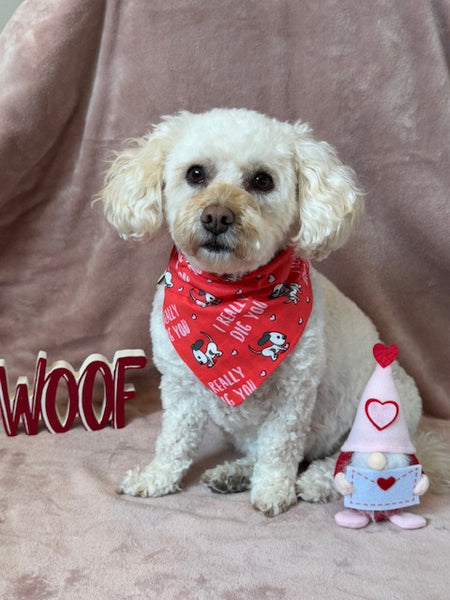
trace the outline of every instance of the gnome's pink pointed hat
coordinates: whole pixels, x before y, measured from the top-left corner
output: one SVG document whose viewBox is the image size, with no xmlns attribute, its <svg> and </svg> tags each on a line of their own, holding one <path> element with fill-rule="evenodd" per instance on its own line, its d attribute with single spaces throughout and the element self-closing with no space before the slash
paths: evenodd
<svg viewBox="0 0 450 600">
<path fill-rule="evenodd" d="M 352 428 L 348 437 L 341 450 L 345 452 L 380 452 L 413 454 L 415 450 L 410 438 L 399 396 L 393 380 L 391 366 L 398 354 L 398 346 L 386 346 L 377 343 L 373 348 L 373 352 L 377 365 L 363 392 Z"/>
</svg>

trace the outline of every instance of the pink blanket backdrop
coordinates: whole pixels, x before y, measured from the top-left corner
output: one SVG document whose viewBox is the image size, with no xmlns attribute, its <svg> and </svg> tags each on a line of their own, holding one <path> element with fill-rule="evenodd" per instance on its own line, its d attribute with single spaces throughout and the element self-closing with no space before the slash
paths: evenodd
<svg viewBox="0 0 450 600">
<path fill-rule="evenodd" d="M 450 106 L 449 102 L 450 4 L 447 0 L 323 0 L 314 3 L 303 0 L 141 0 L 25 0 L 0 36 L 0 357 L 6 360 L 11 389 L 20 375 L 32 380 L 39 350 L 47 352 L 49 363 L 64 358 L 76 369 L 95 351 L 111 361 L 117 349 L 142 348 L 148 357 L 147 368 L 128 373 L 126 380 L 135 384 L 137 396 L 126 403 L 126 428 L 87 432 L 78 420 L 68 432 L 54 436 L 43 427 L 37 435 L 8 437 L 0 422 L 0 597 L 10 600 L 176 598 L 266 599 L 329 598 L 405 599 L 415 595 L 437 600 L 447 596 L 449 583 L 448 562 L 449 497 L 426 494 L 417 510 L 429 520 L 426 529 L 404 533 L 390 524 L 375 524 L 358 533 L 337 528 L 332 517 L 343 502 L 315 506 L 301 503 L 273 521 L 252 510 L 247 494 L 216 496 L 198 481 L 203 470 L 234 454 L 221 432 L 210 426 L 202 450 L 180 493 L 163 499 L 144 500 L 118 496 L 115 490 L 126 469 L 150 460 L 161 417 L 157 374 L 152 365 L 148 321 L 155 285 L 167 262 L 171 243 L 166 231 L 148 246 L 121 240 L 104 219 L 100 204 L 91 205 L 113 151 L 121 148 L 125 138 L 140 136 L 162 116 L 182 109 L 201 111 L 220 105 L 256 109 L 283 120 L 303 119 L 311 124 L 317 138 L 329 141 L 355 170 L 366 193 L 366 216 L 346 246 L 317 266 L 374 319 L 385 342 L 400 346 L 400 361 L 417 380 L 427 416 L 423 423 L 450 441 L 449 320 L 450 277 L 449 154 Z"/>
</svg>

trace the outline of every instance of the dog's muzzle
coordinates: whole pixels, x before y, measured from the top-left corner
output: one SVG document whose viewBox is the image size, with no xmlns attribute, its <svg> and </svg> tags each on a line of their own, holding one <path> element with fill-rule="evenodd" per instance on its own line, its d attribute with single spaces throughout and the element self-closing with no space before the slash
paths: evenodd
<svg viewBox="0 0 450 600">
<path fill-rule="evenodd" d="M 202 257 L 208 260 L 212 259 L 215 266 L 223 263 L 223 259 L 233 255 L 243 259 L 245 250 L 252 239 L 257 235 L 255 229 L 255 220 L 258 215 L 256 202 L 248 192 L 240 187 L 222 182 L 214 182 L 195 195 L 190 205 L 191 225 L 193 234 L 190 238 L 194 246 L 190 252 L 191 257 L 199 251 L 203 252 Z M 180 227 L 184 226 L 183 218 L 180 214 Z"/>
<path fill-rule="evenodd" d="M 224 206 L 210 205 L 205 208 L 202 213 L 200 219 L 203 227 L 207 232 L 216 236 L 227 232 L 229 228 L 235 221 L 235 215 L 230 209 Z"/>
</svg>

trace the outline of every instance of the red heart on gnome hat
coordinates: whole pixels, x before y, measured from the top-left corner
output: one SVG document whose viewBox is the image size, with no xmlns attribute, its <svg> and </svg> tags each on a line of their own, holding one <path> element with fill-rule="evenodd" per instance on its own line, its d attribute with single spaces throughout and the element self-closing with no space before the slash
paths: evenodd
<svg viewBox="0 0 450 600">
<path fill-rule="evenodd" d="M 399 350 L 396 345 L 392 345 L 386 346 L 378 342 L 373 348 L 373 354 L 377 362 L 380 366 L 384 368 L 390 365 L 397 358 Z"/>
<path fill-rule="evenodd" d="M 380 431 L 384 430 L 392 424 L 398 416 L 399 410 L 398 404 L 394 401 L 388 401 L 382 402 L 375 398 L 371 398 L 365 402 L 365 412 L 370 422 Z"/>
</svg>

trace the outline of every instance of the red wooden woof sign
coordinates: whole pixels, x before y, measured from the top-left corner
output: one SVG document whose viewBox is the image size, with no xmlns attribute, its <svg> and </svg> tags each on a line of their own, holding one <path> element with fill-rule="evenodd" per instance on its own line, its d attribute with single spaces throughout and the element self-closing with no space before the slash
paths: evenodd
<svg viewBox="0 0 450 600">
<path fill-rule="evenodd" d="M 135 390 L 133 385 L 125 383 L 125 372 L 130 369 L 142 369 L 146 364 L 146 358 L 143 350 L 133 349 L 116 351 L 111 365 L 102 354 L 92 354 L 87 357 L 77 373 L 67 361 L 60 360 L 54 363 L 47 369 L 47 355 L 42 350 L 38 353 L 35 370 L 33 385 L 31 394 L 27 377 L 19 377 L 13 397 L 9 392 L 9 386 L 5 360 L 0 359 L 0 411 L 5 431 L 8 436 L 16 436 L 20 420 L 26 435 L 37 435 L 41 419 L 51 433 L 63 433 L 71 429 L 77 414 L 86 430 L 93 431 L 102 429 L 110 422 L 113 428 L 123 428 L 125 424 L 124 406 L 126 401 L 134 397 Z M 103 403 L 99 414 L 95 409 L 93 403 L 94 383 L 100 379 L 103 387 Z M 62 385 L 66 386 L 68 402 L 65 415 L 60 414 L 56 397 L 58 389 Z"/>
</svg>

